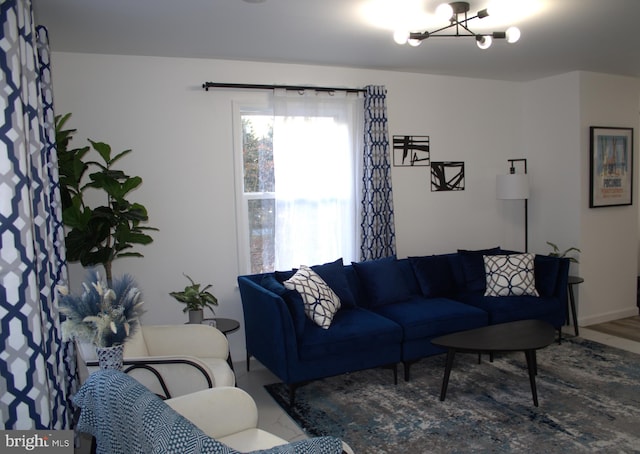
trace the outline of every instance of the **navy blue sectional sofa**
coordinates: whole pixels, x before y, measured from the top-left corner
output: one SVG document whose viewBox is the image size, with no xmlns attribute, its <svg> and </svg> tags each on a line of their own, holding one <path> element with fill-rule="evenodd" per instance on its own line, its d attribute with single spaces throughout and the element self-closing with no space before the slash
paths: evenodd
<svg viewBox="0 0 640 454">
<path fill-rule="evenodd" d="M 535 288 L 539 296 L 485 296 L 485 272 L 483 256 L 511 253 L 497 248 L 478 251 L 460 251 L 456 253 L 399 259 L 388 258 L 344 265 L 341 260 L 311 267 L 341 299 L 341 306 L 328 329 L 323 329 L 305 316 L 303 303 L 299 293 L 284 287 L 283 282 L 294 274 L 296 270 L 240 276 L 238 280 L 243 306 L 247 353 L 247 369 L 252 355 L 288 386 L 292 404 L 296 387 L 309 381 L 373 367 L 388 366 L 392 368 L 397 383 L 397 363 L 404 363 L 405 380 L 409 379 L 410 364 L 422 358 L 444 351 L 430 343 L 433 338 L 446 334 L 493 324 L 525 319 L 546 320 L 559 330 L 565 321 L 569 260 L 562 258 L 536 255 L 534 260 Z"/>
</svg>

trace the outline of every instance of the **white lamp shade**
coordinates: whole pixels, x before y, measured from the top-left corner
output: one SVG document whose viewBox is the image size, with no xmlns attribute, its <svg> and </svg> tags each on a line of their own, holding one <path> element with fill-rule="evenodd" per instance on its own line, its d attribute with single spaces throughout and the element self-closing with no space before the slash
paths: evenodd
<svg viewBox="0 0 640 454">
<path fill-rule="evenodd" d="M 529 199 L 529 178 L 527 174 L 507 174 L 505 175 L 498 175 L 496 179 L 496 193 L 497 199 Z"/>
</svg>

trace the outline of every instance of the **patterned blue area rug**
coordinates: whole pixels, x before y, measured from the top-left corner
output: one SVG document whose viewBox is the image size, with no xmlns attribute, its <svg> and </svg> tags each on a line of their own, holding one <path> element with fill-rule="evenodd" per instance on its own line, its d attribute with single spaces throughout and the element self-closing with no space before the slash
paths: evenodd
<svg viewBox="0 0 640 454">
<path fill-rule="evenodd" d="M 579 338 L 572 338 L 539 351 L 537 384 L 540 407 L 533 406 L 524 353 L 497 355 L 491 364 L 486 355 L 480 365 L 476 355 L 458 353 L 451 375 L 446 400 L 439 402 L 445 355 L 423 359 L 411 367 L 411 382 L 404 382 L 401 377 L 397 386 L 393 385 L 392 373 L 388 370 L 376 369 L 347 374 L 310 383 L 298 389 L 294 409 L 288 408 L 288 388 L 280 383 L 265 386 L 269 393 L 309 435 L 332 435 L 342 437 L 358 454 L 381 453 L 561 452 L 566 453 L 603 452 L 640 452 L 640 356 Z"/>
</svg>

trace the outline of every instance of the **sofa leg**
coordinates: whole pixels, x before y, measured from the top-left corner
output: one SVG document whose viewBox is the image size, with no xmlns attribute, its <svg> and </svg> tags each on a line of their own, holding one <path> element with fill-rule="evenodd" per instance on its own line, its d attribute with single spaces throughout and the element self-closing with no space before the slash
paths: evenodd
<svg viewBox="0 0 640 454">
<path fill-rule="evenodd" d="M 251 355 L 250 355 L 248 350 L 246 350 L 246 369 L 248 373 L 250 370 L 250 359 Z"/>
<path fill-rule="evenodd" d="M 410 367 L 412 363 L 408 361 L 404 361 L 403 363 L 404 371 L 404 378 L 405 382 L 408 382 L 410 379 Z"/>
<path fill-rule="evenodd" d="M 383 365 L 385 366 L 379 366 L 380 368 L 385 369 L 390 369 L 393 371 L 394 377 L 394 384 L 397 385 L 398 381 L 398 364 L 396 363 L 392 363 L 394 364 Z"/>
<path fill-rule="evenodd" d="M 558 329 L 558 344 L 561 344 L 562 342 L 562 329 L 560 326 Z"/>
</svg>

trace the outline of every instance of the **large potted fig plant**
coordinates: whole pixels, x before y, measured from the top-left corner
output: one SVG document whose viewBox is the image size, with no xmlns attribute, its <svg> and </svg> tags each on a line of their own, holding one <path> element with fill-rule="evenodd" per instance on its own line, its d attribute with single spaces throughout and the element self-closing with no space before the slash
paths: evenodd
<svg viewBox="0 0 640 454">
<path fill-rule="evenodd" d="M 147 245 L 154 240 L 145 232 L 158 229 L 141 225 L 148 221 L 147 209 L 141 204 L 127 200 L 130 193 L 142 184 L 142 178 L 138 176 L 130 176 L 120 170 L 114 169 L 114 164 L 133 150 L 129 149 L 113 155 L 111 147 L 107 143 L 89 140 L 90 146 L 79 148 L 71 148 L 70 142 L 76 129 L 63 129 L 71 114 L 56 117 L 56 143 L 59 165 L 60 184 L 63 214 L 63 222 L 67 229 L 65 240 L 67 260 L 71 262 L 79 261 L 85 268 L 100 265 L 104 266 L 107 283 L 112 283 L 112 262 L 117 258 L 128 256 L 142 257 L 142 253 L 132 250 L 136 245 Z M 103 196 L 103 203 L 90 207 L 85 196 L 88 191 L 98 191 L 98 196 Z M 92 149 L 96 152 L 101 161 L 87 160 Z"/>
</svg>

